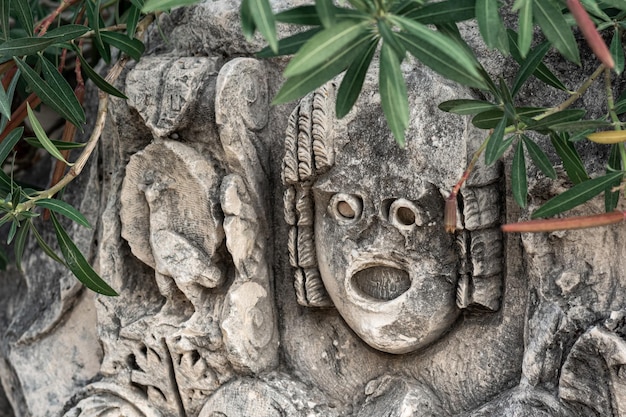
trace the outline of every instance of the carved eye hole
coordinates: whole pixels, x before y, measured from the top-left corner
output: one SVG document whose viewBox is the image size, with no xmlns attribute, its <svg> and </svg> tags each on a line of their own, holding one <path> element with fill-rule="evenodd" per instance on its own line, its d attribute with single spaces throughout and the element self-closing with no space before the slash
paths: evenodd
<svg viewBox="0 0 626 417">
<path fill-rule="evenodd" d="M 415 226 L 422 226 L 424 222 L 421 210 L 412 202 L 405 199 L 396 199 L 391 205 L 389 209 L 389 221 L 395 226 L 401 229 L 409 229 Z"/>
<path fill-rule="evenodd" d="M 330 214 L 338 220 L 343 221 L 354 221 L 359 219 L 362 213 L 363 204 L 361 198 L 355 195 L 340 193 L 336 193 L 331 199 L 328 207 Z"/>
</svg>

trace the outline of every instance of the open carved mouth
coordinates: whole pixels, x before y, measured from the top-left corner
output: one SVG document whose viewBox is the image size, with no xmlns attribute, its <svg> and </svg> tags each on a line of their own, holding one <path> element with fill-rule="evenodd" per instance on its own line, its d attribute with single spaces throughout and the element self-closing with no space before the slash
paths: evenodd
<svg viewBox="0 0 626 417">
<path fill-rule="evenodd" d="M 387 301 L 395 299 L 405 292 L 410 288 L 411 282 L 407 272 L 397 268 L 386 266 L 374 266 L 356 272 L 352 277 L 352 281 L 357 289 L 364 294 L 374 299 Z"/>
</svg>

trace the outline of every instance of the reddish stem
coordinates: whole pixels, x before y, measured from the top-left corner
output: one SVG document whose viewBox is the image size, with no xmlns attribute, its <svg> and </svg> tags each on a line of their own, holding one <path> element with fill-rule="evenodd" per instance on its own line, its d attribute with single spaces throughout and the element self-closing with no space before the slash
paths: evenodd
<svg viewBox="0 0 626 417">
<path fill-rule="evenodd" d="M 479 149 L 475 152 L 469 164 L 458 182 L 456 183 L 447 199 L 446 199 L 444 215 L 444 227 L 447 233 L 453 233 L 456 231 L 457 197 L 458 193 L 465 182 L 469 177 L 482 152 L 483 152 L 494 129 L 491 129 L 487 138 L 481 145 Z"/>
<path fill-rule="evenodd" d="M 52 22 L 64 11 L 70 7 L 80 2 L 80 0 L 64 0 L 57 8 L 53 13 L 48 16 L 37 25 L 37 28 L 39 36 L 43 36 L 47 31 Z"/>
<path fill-rule="evenodd" d="M 607 67 L 612 69 L 615 65 L 609 49 L 600 35 L 595 25 L 579 0 L 567 0 L 567 6 L 575 19 L 582 33 L 593 52 L 600 61 Z"/>
<path fill-rule="evenodd" d="M 13 61 L 9 61 L 3 64 L 0 64 L 0 74 L 4 74 L 2 78 L 2 86 L 5 92 L 12 81 L 14 76 L 17 71 L 17 67 Z"/>
<path fill-rule="evenodd" d="M 26 104 L 28 103 L 32 109 L 36 107 L 42 102 L 33 92 L 27 99 L 26 101 L 22 102 L 18 108 L 12 113 L 11 119 L 8 123 L 3 132 L 0 133 L 0 144 L 8 134 L 10 132 L 17 127 L 24 121 L 27 116 Z"/>
<path fill-rule="evenodd" d="M 82 105 L 84 101 L 85 91 L 85 85 L 81 70 L 81 65 L 78 56 L 76 59 L 75 70 L 77 85 L 74 92 L 80 104 Z M 66 165 L 61 161 L 57 159 L 50 184 L 50 188 L 57 184 L 61 179 L 65 173 Z M 66 121 L 63 132 L 62 141 L 67 142 L 74 142 L 77 127 L 68 121 Z M 68 161 L 70 150 L 63 150 L 61 153 L 64 159 Z M 48 220 L 50 215 L 48 210 L 46 209 L 43 214 L 43 219 Z"/>
<path fill-rule="evenodd" d="M 561 230 L 572 230 L 603 226 L 619 223 L 626 220 L 626 211 L 615 211 L 615 212 L 584 216 L 556 219 L 547 219 L 528 221 L 502 225 L 501 228 L 503 232 L 536 233 L 539 232 L 549 232 Z"/>
</svg>

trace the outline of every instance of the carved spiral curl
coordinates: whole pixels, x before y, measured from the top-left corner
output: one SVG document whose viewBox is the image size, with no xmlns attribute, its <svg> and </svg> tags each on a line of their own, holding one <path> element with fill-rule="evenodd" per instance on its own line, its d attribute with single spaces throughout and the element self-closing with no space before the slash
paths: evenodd
<svg viewBox="0 0 626 417">
<path fill-rule="evenodd" d="M 298 161 L 297 150 L 298 146 L 297 143 L 298 129 L 297 125 L 298 119 L 298 108 L 290 115 L 288 122 L 288 127 L 286 132 L 285 145 L 285 155 L 283 160 L 282 173 L 282 180 L 284 184 L 295 184 L 299 181 L 298 174 Z"/>
<path fill-rule="evenodd" d="M 332 132 L 333 124 L 331 120 L 333 113 L 332 105 L 334 101 L 334 89 L 324 86 L 314 93 L 312 119 L 313 121 L 311 133 L 313 140 L 313 150 L 315 165 L 318 172 L 324 172 L 330 169 L 334 164 L 334 151 L 332 145 L 328 142 L 332 137 Z"/>
<path fill-rule="evenodd" d="M 292 113 L 289 119 L 286 134 L 282 178 L 284 184 L 288 186 L 283 198 L 285 205 L 285 220 L 290 226 L 288 242 L 290 264 L 295 268 L 294 282 L 298 303 L 305 306 L 318 307 L 326 307 L 332 305 L 322 282 L 317 266 L 317 258 L 314 241 L 314 201 L 311 192 L 311 186 L 317 177 L 328 170 L 334 163 L 332 127 L 333 119 L 334 85 L 322 88 L 302 100 L 300 104 Z"/>
</svg>

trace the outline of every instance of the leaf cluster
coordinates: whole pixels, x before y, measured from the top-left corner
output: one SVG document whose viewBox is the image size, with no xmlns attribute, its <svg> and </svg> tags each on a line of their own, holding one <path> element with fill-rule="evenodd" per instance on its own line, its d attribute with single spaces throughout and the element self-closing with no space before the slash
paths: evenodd
<svg viewBox="0 0 626 417">
<path fill-rule="evenodd" d="M 138 61 L 146 48 L 136 34 L 161 11 L 184 4 L 184 0 L 151 0 L 146 4 L 141 0 L 118 0 L 106 2 L 99 0 L 66 0 L 34 4 L 26 0 L 0 0 L 0 116 L 0 167 L 6 166 L 8 174 L 0 169 L 0 227 L 6 228 L 7 244 L 13 245 L 16 265 L 20 270 L 27 239 L 32 236 L 44 252 L 54 260 L 64 265 L 90 289 L 105 295 L 116 295 L 115 291 L 98 276 L 69 235 L 56 216 L 61 215 L 83 227 L 91 227 L 86 218 L 75 208 L 61 199 L 63 187 L 79 174 L 94 147 L 74 142 L 75 133 L 84 129 L 86 119 L 82 101 L 85 89 L 85 79 L 91 80 L 102 93 L 122 98 L 127 97 L 113 85 L 113 79 L 103 77 L 93 67 L 100 59 L 112 65 L 120 60 L 134 59 Z M 57 161 L 56 169 L 62 177 L 54 177 L 48 189 L 36 189 L 16 181 L 14 162 L 22 151 L 30 147 L 41 148 Z M 42 104 L 55 111 L 65 124 L 61 140 L 50 138 L 35 110 Z M 56 236 L 56 245 L 46 242 L 38 229 L 42 224 L 42 217 L 49 217 Z M 83 150 L 76 164 L 68 161 L 71 149 Z M 5 268 L 9 259 L 0 247 L 0 268 Z M 106 115 L 106 101 L 101 99 L 100 115 Z M 58 246 L 60 255 L 55 252 L 53 246 Z"/>
<path fill-rule="evenodd" d="M 443 111 L 471 117 L 475 126 L 489 131 L 483 148 L 486 162 L 492 164 L 511 148 L 513 153 L 511 179 L 512 194 L 519 205 L 525 208 L 528 194 L 527 157 L 549 178 L 556 179 L 556 172 L 550 160 L 537 141 L 542 135 L 547 137 L 574 186 L 535 212 L 533 216 L 550 216 L 572 208 L 605 191 L 606 211 L 615 210 L 620 194 L 612 189 L 621 183 L 626 166 L 625 135 L 618 133 L 625 127 L 618 117 L 626 111 L 626 92 L 613 101 L 611 76 L 606 69 L 607 115 L 597 119 L 585 119 L 586 110 L 569 108 L 605 69 L 600 67 L 578 90 L 572 92 L 544 63 L 546 55 L 552 48 L 573 64 L 580 65 L 580 46 L 575 37 L 573 26 L 578 24 L 584 36 L 595 35 L 588 42 L 599 59 L 610 64 L 615 75 L 620 75 L 624 68 L 624 31 L 626 27 L 626 3 L 618 0 L 567 2 L 581 7 L 573 13 L 559 0 L 516 0 L 511 11 L 517 18 L 517 32 L 507 28 L 502 17 L 504 5 L 498 0 L 349 0 L 345 7 L 338 7 L 330 0 L 316 0 L 314 5 L 296 7 L 273 15 L 266 0 L 253 0 L 266 5 L 257 7 L 253 14 L 242 5 L 242 25 L 244 33 L 251 36 L 258 28 L 270 44 L 257 55 L 264 57 L 295 54 L 284 72 L 286 81 L 274 99 L 275 104 L 300 98 L 340 74 L 344 73 L 337 95 L 336 114 L 341 118 L 349 112 L 361 91 L 367 71 L 378 50 L 380 67 L 378 84 L 382 108 L 391 131 L 399 144 L 404 145 L 409 113 L 406 87 L 400 65 L 410 55 L 446 78 L 466 86 L 481 90 L 484 100 L 454 100 L 439 104 Z M 459 32 L 458 22 L 475 19 L 485 45 L 518 62 L 518 70 L 511 84 L 490 77 Z M 538 80 L 548 86 L 572 94 L 568 100 L 550 107 L 530 108 L 517 105 L 518 94 L 529 80 Z M 595 142 L 611 144 L 612 149 L 605 176 L 591 179 L 574 143 L 587 137 Z M 274 42 L 274 21 L 303 27 L 297 34 Z M 610 46 L 596 44 L 602 31 L 610 32 Z M 544 40 L 537 41 L 538 28 Z M 267 22 L 262 28 L 258 20 Z"/>
</svg>

